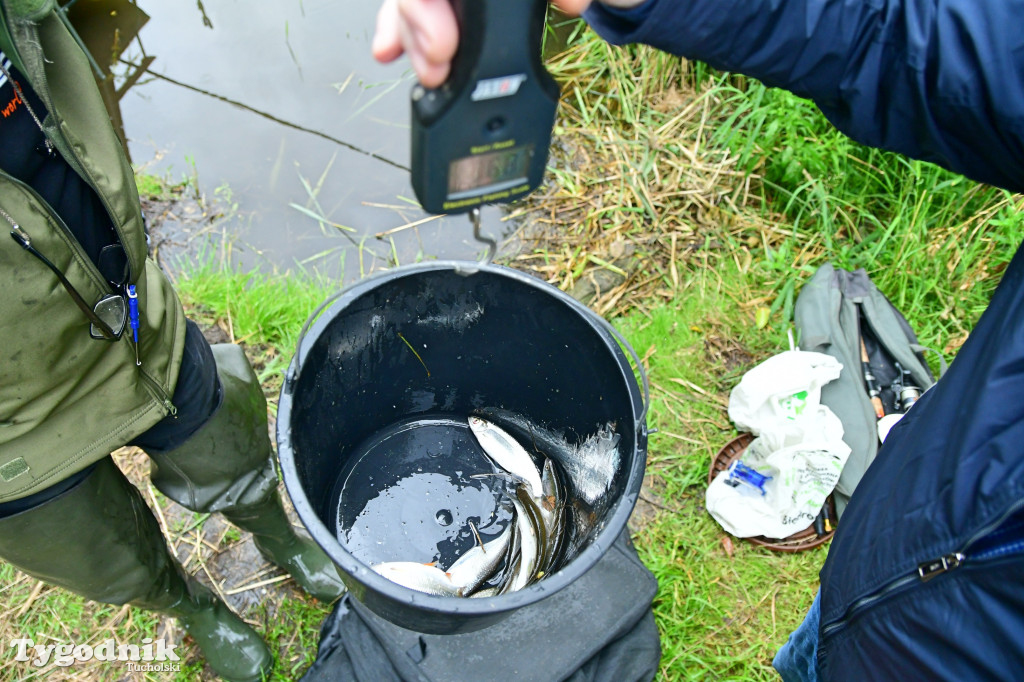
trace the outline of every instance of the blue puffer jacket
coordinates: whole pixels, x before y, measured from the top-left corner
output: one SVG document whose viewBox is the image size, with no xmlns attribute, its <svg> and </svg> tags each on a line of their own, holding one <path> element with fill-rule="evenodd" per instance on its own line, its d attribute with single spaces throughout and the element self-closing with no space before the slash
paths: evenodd
<svg viewBox="0 0 1024 682">
<path fill-rule="evenodd" d="M 1020 249 L 1007 270 L 989 306 L 943 378 L 897 423 L 859 484 L 837 530 L 821 575 L 821 612 L 818 657 L 822 679 L 894 679 L 1018 680 L 1024 678 L 1024 499 L 1024 249 Z"/>
<path fill-rule="evenodd" d="M 821 574 L 818 665 L 823 680 L 1024 679 L 1024 250 L 1019 250 L 982 318 L 947 373 L 894 428 L 846 509 Z M 591 24 L 611 42 L 641 42 L 757 78 L 814 100 L 836 126 L 859 141 L 937 163 L 975 179 L 1016 191 L 1024 191 L 1024 0 L 652 0 L 637 10 L 621 13 L 595 7 L 587 16 Z"/>
<path fill-rule="evenodd" d="M 859 142 L 936 163 L 979 181 L 1024 192 L 1024 0 L 650 0 L 638 10 L 618 13 L 596 5 L 586 14 L 589 24 L 611 43 L 645 43 L 675 54 L 704 61 L 717 68 L 742 73 L 813 100 L 836 127 Z"/>
</svg>

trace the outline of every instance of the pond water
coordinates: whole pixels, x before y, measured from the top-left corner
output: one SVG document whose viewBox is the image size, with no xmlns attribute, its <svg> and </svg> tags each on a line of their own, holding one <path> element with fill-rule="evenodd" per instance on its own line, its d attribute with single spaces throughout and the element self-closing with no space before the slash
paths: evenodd
<svg viewBox="0 0 1024 682">
<path fill-rule="evenodd" d="M 237 209 L 213 225 L 212 232 L 229 235 L 235 260 L 245 267 L 282 270 L 302 266 L 351 281 L 374 269 L 426 258 L 476 259 L 485 252 L 465 215 L 437 218 L 418 208 L 409 180 L 409 92 L 415 80 L 405 58 L 386 66 L 373 61 L 370 48 L 378 2 L 371 0 L 282 0 L 274 3 L 239 0 L 140 0 L 137 7 L 150 16 L 115 68 L 119 83 L 148 57 L 153 59 L 146 73 L 120 97 L 120 108 L 132 163 L 171 180 L 194 177 L 202 193 Z M 498 207 L 484 209 L 483 233 L 499 236 L 510 229 Z M 123 18 L 131 9 L 124 0 L 86 0 L 82 4 L 109 5 L 105 15 Z M 416 227 L 400 228 L 427 219 Z"/>
</svg>

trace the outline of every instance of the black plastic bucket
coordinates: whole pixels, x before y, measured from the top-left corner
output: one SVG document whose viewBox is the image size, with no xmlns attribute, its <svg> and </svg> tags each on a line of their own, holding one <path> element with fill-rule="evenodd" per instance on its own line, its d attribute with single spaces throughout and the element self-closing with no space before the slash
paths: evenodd
<svg viewBox="0 0 1024 682">
<path fill-rule="evenodd" d="M 423 633 L 444 634 L 477 630 L 578 580 L 612 546 L 626 524 L 641 488 L 646 456 L 646 377 L 639 383 L 617 339 L 633 351 L 604 320 L 563 292 L 529 275 L 499 266 L 459 262 L 435 262 L 403 267 L 362 280 L 327 302 L 307 323 L 280 396 L 277 419 L 277 445 L 285 483 L 302 523 L 340 568 L 353 596 L 379 615 L 400 626 Z M 493 421 L 534 451 L 555 459 L 568 492 L 574 519 L 561 568 L 522 590 L 485 598 L 439 597 L 405 588 L 373 572 L 370 565 L 385 560 L 431 561 L 430 552 L 450 558 L 475 543 L 469 520 L 487 541 L 509 521 L 491 476 L 472 476 L 497 470 L 481 452 L 466 424 L 471 414 Z"/>
</svg>

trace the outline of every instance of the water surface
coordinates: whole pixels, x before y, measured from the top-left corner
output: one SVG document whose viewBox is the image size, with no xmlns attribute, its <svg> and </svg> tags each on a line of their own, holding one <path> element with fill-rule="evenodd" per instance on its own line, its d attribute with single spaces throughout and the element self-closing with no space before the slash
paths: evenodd
<svg viewBox="0 0 1024 682">
<path fill-rule="evenodd" d="M 478 258 L 483 252 L 465 216 L 435 219 L 380 239 L 375 236 L 432 216 L 419 210 L 409 180 L 409 91 L 415 80 L 405 57 L 388 66 L 373 61 L 370 48 L 378 2 L 346 0 L 288 0 L 270 3 L 235 0 L 144 0 L 139 6 L 150 18 L 121 58 L 132 65 L 154 56 L 146 74 L 119 100 L 132 162 L 173 180 L 192 175 L 205 195 L 219 198 L 222 208 L 238 207 L 213 225 L 213 232 L 227 234 L 233 242 L 232 253 L 244 266 L 285 269 L 300 264 L 352 279 L 394 261 L 405 263 L 424 258 Z M 484 231 L 493 234 L 504 230 L 499 209 L 489 207 L 484 214 Z M 122 78 L 133 67 L 123 64 L 117 69 Z M 353 228 L 351 233 L 329 225 L 327 221 Z M 320 224 L 310 213 L 324 217 Z"/>
</svg>

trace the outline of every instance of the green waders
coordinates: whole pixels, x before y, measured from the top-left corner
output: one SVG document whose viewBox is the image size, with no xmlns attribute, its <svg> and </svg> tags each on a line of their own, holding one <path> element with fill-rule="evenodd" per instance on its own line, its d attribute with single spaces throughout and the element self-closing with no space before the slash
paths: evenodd
<svg viewBox="0 0 1024 682">
<path fill-rule="evenodd" d="M 109 457 L 100 461 L 85 479 L 63 494 L 29 510 L 0 519 L 0 556 L 27 574 L 45 582 L 63 587 L 94 601 L 115 604 L 130 604 L 144 609 L 162 612 L 177 618 L 199 646 L 211 667 L 226 680 L 257 681 L 270 671 L 274 660 L 262 639 L 207 588 L 186 575 L 169 552 L 157 522 L 136 488 L 127 480 Z"/>
<path fill-rule="evenodd" d="M 0 519 L 0 556 L 29 575 L 100 602 L 131 605 L 168 614 L 178 619 L 200 647 L 210 666 L 227 681 L 257 681 L 269 674 L 274 659 L 262 639 L 207 588 L 184 573 L 167 548 L 157 522 L 139 494 L 110 459 L 101 460 L 84 480 L 60 495 L 26 511 Z M 196 512 L 222 512 L 228 520 L 253 534 L 255 544 L 265 558 L 288 571 L 300 586 L 319 599 L 331 602 L 345 590 L 334 565 L 312 540 L 297 535 L 281 506 L 267 425 L 266 402 L 259 384 L 240 347 L 228 344 L 212 346 L 223 393 L 222 402 L 215 415 L 182 445 L 170 452 L 152 453 L 151 482 L 168 497 Z"/>
<path fill-rule="evenodd" d="M 330 602 L 340 596 L 345 589 L 334 564 L 311 539 L 298 535 L 286 516 L 277 491 L 278 480 L 268 431 L 266 401 L 259 382 L 240 347 L 232 344 L 212 345 L 223 394 L 222 404 L 213 417 L 180 447 L 166 453 L 152 453 L 151 481 L 163 494 L 189 509 L 198 512 L 221 512 L 227 520 L 253 535 L 254 543 L 265 558 L 287 571 L 306 592 L 323 601 Z"/>
</svg>

